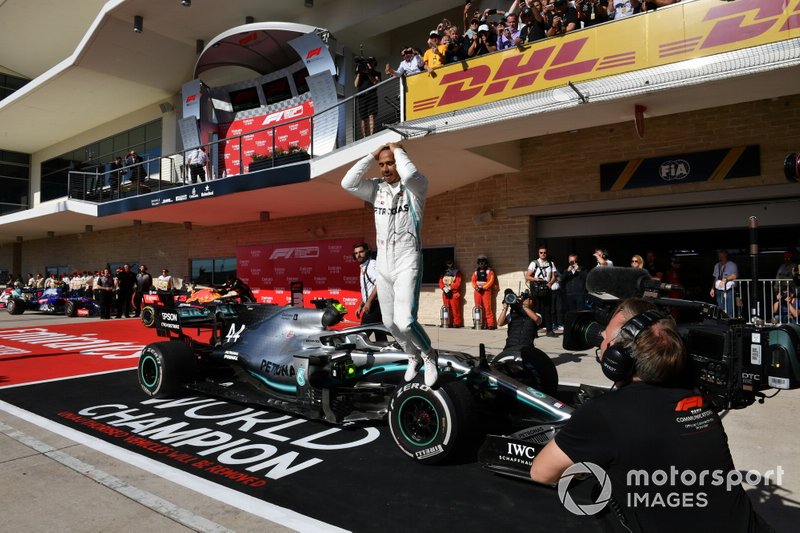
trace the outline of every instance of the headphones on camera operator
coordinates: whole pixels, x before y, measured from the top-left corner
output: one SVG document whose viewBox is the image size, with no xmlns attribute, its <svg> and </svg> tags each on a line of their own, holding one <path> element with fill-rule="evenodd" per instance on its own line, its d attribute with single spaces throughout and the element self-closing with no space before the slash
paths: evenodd
<svg viewBox="0 0 800 533">
<path fill-rule="evenodd" d="M 615 382 L 626 381 L 633 377 L 636 364 L 632 348 L 620 343 L 608 345 L 601 360 L 598 354 L 597 358 L 603 373 L 607 378 Z M 659 321 L 670 317 L 659 310 L 650 310 L 632 317 L 620 328 L 620 335 L 625 335 L 630 338 L 634 347 L 639 335 Z"/>
</svg>

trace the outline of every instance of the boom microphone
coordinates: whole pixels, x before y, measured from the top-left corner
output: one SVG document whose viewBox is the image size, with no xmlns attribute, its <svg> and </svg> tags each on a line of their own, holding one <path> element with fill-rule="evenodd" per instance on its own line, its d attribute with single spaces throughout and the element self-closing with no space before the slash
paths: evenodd
<svg viewBox="0 0 800 533">
<path fill-rule="evenodd" d="M 641 296 L 648 291 L 684 291 L 680 285 L 663 283 L 650 277 L 646 270 L 620 267 L 595 267 L 588 274 L 586 282 L 586 289 L 588 293 L 603 300 L 622 299 Z"/>
</svg>

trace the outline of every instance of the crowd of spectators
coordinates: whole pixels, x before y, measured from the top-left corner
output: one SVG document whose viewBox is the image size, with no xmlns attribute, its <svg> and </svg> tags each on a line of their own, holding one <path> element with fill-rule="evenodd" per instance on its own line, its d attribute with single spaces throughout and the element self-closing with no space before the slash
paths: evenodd
<svg viewBox="0 0 800 533">
<path fill-rule="evenodd" d="M 507 10 L 488 8 L 478 12 L 470 1 L 464 6 L 463 32 L 447 18 L 429 33 L 425 51 L 409 46 L 404 46 L 401 51 L 402 60 L 396 70 L 387 64 L 385 70 L 388 76 L 409 75 L 424 71 L 430 72 L 439 66 L 468 59 L 496 51 L 520 46 L 550 37 L 561 35 L 597 24 L 614 20 L 620 20 L 641 12 L 676 3 L 681 0 L 514 0 Z"/>
</svg>

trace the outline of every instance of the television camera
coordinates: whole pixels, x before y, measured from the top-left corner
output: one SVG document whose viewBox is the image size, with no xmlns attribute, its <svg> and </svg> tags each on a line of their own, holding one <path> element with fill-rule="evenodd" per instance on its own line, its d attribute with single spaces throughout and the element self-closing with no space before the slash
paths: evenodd
<svg viewBox="0 0 800 533">
<path fill-rule="evenodd" d="M 661 309 L 679 315 L 678 328 L 685 343 L 690 360 L 690 376 L 694 383 L 717 410 L 744 408 L 767 397 L 763 392 L 768 389 L 794 389 L 800 387 L 800 324 L 765 325 L 755 320 L 747 322 L 743 319 L 730 318 L 718 307 L 709 303 L 661 297 L 663 293 L 677 288 L 654 280 L 642 269 L 605 267 L 594 269 L 588 273 L 586 286 L 592 306 L 592 310 L 569 313 L 563 339 L 563 349 L 578 351 L 600 346 L 602 340 L 601 333 L 610 320 L 619 301 L 631 297 L 642 297 L 652 302 Z"/>
</svg>

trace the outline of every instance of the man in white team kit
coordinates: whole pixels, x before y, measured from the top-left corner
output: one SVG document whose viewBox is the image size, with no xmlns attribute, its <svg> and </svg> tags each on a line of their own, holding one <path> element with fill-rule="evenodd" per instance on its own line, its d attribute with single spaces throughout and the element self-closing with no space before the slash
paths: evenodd
<svg viewBox="0 0 800 533">
<path fill-rule="evenodd" d="M 405 376 L 406 381 L 410 381 L 417 376 L 420 356 L 424 365 L 426 385 L 433 386 L 437 379 L 436 352 L 432 349 L 430 339 L 417 320 L 418 302 L 422 271 L 420 232 L 428 183 L 427 178 L 418 172 L 400 144 L 392 143 L 382 146 L 360 160 L 351 168 L 342 180 L 342 188 L 374 205 L 376 231 L 378 278 L 377 283 L 380 306 L 384 324 L 392 333 L 409 356 L 409 363 Z M 381 178 L 362 179 L 375 159 L 380 169 Z"/>
</svg>

